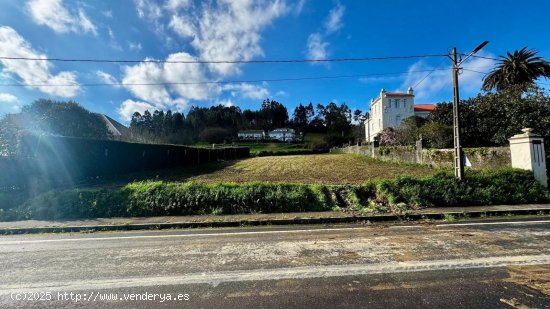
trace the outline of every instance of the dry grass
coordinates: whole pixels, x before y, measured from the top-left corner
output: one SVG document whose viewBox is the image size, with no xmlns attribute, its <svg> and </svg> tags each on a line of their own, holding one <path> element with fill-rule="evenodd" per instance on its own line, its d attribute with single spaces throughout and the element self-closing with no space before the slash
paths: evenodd
<svg viewBox="0 0 550 309">
<path fill-rule="evenodd" d="M 321 155 L 307 155 L 259 157 L 242 160 L 217 170 L 198 175 L 194 175 L 182 180 L 191 180 L 203 182 L 245 182 L 254 181 L 287 182 L 333 184 L 354 184 L 377 178 L 383 179 L 394 178 L 400 175 L 406 175 L 423 176 L 431 174 L 435 171 L 427 167 L 395 164 L 375 161 L 365 157 L 347 154 L 325 154 Z"/>
</svg>

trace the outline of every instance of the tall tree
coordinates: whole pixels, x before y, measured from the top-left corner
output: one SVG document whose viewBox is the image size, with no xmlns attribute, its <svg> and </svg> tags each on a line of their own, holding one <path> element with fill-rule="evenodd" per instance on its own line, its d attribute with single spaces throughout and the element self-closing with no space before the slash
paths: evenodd
<svg viewBox="0 0 550 309">
<path fill-rule="evenodd" d="M 294 110 L 292 122 L 293 122 L 293 126 L 298 130 L 302 132 L 304 132 L 308 125 L 309 121 L 307 112 L 307 108 L 301 104 L 299 104 Z"/>
<path fill-rule="evenodd" d="M 495 69 L 484 78 L 482 89 L 486 91 L 489 91 L 495 88 L 499 92 L 505 90 L 511 86 L 524 85 L 528 86 L 534 84 L 535 80 L 540 77 L 550 78 L 550 64 L 546 61 L 537 55 L 537 51 L 533 49 L 528 49 L 525 47 L 520 50 L 517 50 L 512 54 L 508 52 L 506 56 L 500 56 L 501 60 Z"/>
</svg>

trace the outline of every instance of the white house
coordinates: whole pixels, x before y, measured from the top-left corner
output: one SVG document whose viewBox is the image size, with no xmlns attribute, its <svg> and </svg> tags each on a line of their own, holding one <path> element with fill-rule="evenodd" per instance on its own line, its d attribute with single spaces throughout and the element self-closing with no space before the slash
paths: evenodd
<svg viewBox="0 0 550 309">
<path fill-rule="evenodd" d="M 244 140 L 260 140 L 265 139 L 265 132 L 262 130 L 242 130 L 238 132 L 238 138 Z"/>
<path fill-rule="evenodd" d="M 365 134 L 367 142 L 371 142 L 374 141 L 375 136 L 388 127 L 397 128 L 401 125 L 402 120 L 415 115 L 422 117 L 427 117 L 430 112 L 435 109 L 435 105 L 429 104 L 414 105 L 414 96 L 413 89 L 410 87 L 406 93 L 398 92 L 386 92 L 383 88 L 381 91 L 379 97 L 371 100 L 371 104 L 367 119 L 365 121 Z"/>
<path fill-rule="evenodd" d="M 295 139 L 295 132 L 293 129 L 287 128 L 279 128 L 269 132 L 269 137 L 276 140 L 283 141 L 294 141 Z"/>
</svg>

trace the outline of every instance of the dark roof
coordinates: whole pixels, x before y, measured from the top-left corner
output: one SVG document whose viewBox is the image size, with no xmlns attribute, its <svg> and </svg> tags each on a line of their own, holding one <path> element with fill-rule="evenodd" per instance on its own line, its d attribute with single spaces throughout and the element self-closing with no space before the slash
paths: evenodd
<svg viewBox="0 0 550 309">
<path fill-rule="evenodd" d="M 436 107 L 436 105 L 434 104 L 417 104 L 419 105 L 414 105 L 414 111 L 433 111 Z"/>
<path fill-rule="evenodd" d="M 102 119 L 105 123 L 109 132 L 115 136 L 129 136 L 130 132 L 130 129 L 113 119 L 106 115 L 102 114 L 100 114 L 100 115 Z"/>
</svg>

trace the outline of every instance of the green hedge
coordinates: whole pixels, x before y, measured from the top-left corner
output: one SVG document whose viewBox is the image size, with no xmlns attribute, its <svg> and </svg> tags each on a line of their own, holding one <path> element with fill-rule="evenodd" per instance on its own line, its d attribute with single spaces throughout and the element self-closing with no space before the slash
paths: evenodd
<svg viewBox="0 0 550 309">
<path fill-rule="evenodd" d="M 131 183 L 119 189 L 77 189 L 47 192 L 35 198 L 16 209 L 8 210 L 0 213 L 4 220 L 25 219 L 64 219 L 106 217 L 179 215 L 208 214 L 230 214 L 319 211 L 341 208 L 347 208 L 363 212 L 398 212 L 432 206 L 444 207 L 448 206 L 535 203 L 550 202 L 550 193 L 537 182 L 529 171 L 507 169 L 490 172 L 467 171 L 466 180 L 458 182 L 452 174 L 445 172 L 422 178 L 405 176 L 392 180 L 379 180 L 357 185 L 336 186 L 268 183 L 219 184 L 185 183 L 153 181 Z"/>
<path fill-rule="evenodd" d="M 272 151 L 262 150 L 257 153 L 258 158 L 259 157 L 270 156 L 277 156 L 296 155 L 300 155 L 321 154 L 330 152 L 327 150 L 316 150 L 306 149 L 304 150 L 288 150 Z"/>
</svg>

